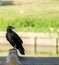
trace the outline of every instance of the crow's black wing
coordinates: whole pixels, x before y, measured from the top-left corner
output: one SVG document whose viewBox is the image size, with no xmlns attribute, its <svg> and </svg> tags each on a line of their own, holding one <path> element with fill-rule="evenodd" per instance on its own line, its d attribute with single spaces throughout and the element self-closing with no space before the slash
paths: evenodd
<svg viewBox="0 0 59 65">
<path fill-rule="evenodd" d="M 24 55 L 25 53 L 25 51 L 22 45 L 23 41 L 22 40 L 16 33 L 12 31 L 12 32 L 6 34 L 6 37 L 7 39 L 14 48 L 16 44 L 16 48 L 20 51 L 20 53 Z"/>
<path fill-rule="evenodd" d="M 23 43 L 22 39 L 14 32 L 12 32 L 12 39 L 13 39 L 15 43 L 21 43 L 19 44 Z"/>
<path fill-rule="evenodd" d="M 6 38 L 14 48 L 15 44 L 12 38 L 12 33 L 6 33 Z"/>
</svg>

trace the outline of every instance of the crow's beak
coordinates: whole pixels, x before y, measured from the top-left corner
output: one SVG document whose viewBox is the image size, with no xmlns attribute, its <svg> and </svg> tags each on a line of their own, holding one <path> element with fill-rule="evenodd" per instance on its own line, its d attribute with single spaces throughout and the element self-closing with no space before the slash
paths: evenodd
<svg viewBox="0 0 59 65">
<path fill-rule="evenodd" d="M 15 27 L 12 27 L 12 29 L 15 29 Z"/>
</svg>

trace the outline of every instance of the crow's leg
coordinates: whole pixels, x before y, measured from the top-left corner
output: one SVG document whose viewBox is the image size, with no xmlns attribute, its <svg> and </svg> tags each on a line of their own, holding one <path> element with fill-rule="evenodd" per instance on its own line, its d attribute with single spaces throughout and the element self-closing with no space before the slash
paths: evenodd
<svg viewBox="0 0 59 65">
<path fill-rule="evenodd" d="M 12 48 L 15 49 L 16 49 L 16 45 Z"/>
</svg>

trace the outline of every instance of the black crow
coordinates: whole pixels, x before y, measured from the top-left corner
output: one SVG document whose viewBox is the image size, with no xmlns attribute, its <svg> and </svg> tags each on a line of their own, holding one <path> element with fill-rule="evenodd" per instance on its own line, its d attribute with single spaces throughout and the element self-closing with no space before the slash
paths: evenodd
<svg viewBox="0 0 59 65">
<path fill-rule="evenodd" d="M 12 26 L 8 26 L 7 29 L 6 38 L 13 47 L 14 48 L 18 49 L 22 55 L 25 55 L 25 51 L 22 45 L 23 41 L 22 40 L 12 29 L 16 28 Z"/>
</svg>

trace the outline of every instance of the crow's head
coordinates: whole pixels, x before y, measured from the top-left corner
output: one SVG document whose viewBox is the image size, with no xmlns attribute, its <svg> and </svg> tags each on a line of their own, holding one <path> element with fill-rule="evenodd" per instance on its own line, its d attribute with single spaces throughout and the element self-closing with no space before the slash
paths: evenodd
<svg viewBox="0 0 59 65">
<path fill-rule="evenodd" d="M 7 29 L 7 31 L 12 31 L 12 29 L 16 28 L 13 26 L 8 26 Z"/>
</svg>

